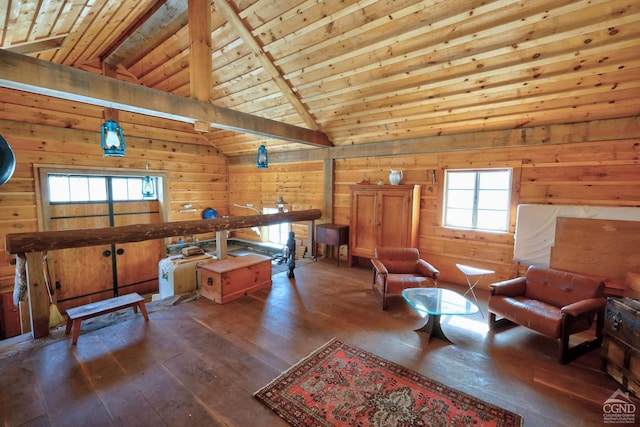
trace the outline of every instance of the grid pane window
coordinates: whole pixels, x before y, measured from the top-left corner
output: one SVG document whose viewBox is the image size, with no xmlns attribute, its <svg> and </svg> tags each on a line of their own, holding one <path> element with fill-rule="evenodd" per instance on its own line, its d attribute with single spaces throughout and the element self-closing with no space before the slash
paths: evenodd
<svg viewBox="0 0 640 427">
<path fill-rule="evenodd" d="M 508 230 L 511 186 L 511 170 L 505 169 L 503 170 L 454 171 L 446 171 L 445 178 L 446 184 L 444 210 L 444 226 L 494 231 L 504 231 Z"/>
<path fill-rule="evenodd" d="M 110 180 L 111 194 L 111 200 L 118 201 L 153 200 L 157 200 L 157 194 L 154 187 L 154 192 L 151 196 L 142 194 L 142 185 L 143 177 L 111 177 L 105 176 L 48 174 L 49 200 L 52 203 L 95 202 L 103 202 L 108 200 L 108 184 Z"/>
</svg>

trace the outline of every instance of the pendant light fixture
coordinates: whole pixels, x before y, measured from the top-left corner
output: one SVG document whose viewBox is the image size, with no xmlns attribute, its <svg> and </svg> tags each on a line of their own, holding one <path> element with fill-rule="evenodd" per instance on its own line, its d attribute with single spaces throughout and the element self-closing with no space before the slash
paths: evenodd
<svg viewBox="0 0 640 427">
<path fill-rule="evenodd" d="M 152 197 L 155 193 L 155 191 L 154 178 L 148 175 L 143 178 L 142 183 L 142 193 L 143 197 Z M 147 160 L 146 167 L 147 172 L 149 169 L 149 165 Z"/>
<path fill-rule="evenodd" d="M 121 128 L 116 121 L 110 119 L 103 123 L 101 135 L 102 148 L 104 152 L 104 156 L 111 157 L 124 157 L 126 148 L 123 133 Z"/>
<path fill-rule="evenodd" d="M 261 145 L 258 150 L 257 157 L 257 167 L 260 168 L 268 168 L 268 155 L 267 150 L 265 145 Z"/>
</svg>

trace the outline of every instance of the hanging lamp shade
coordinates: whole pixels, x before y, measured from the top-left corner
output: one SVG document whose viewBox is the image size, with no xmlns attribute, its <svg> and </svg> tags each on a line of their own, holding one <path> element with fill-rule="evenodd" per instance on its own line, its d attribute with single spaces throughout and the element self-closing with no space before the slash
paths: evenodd
<svg viewBox="0 0 640 427">
<path fill-rule="evenodd" d="M 267 150 L 265 145 L 261 145 L 258 150 L 257 157 L 257 167 L 260 168 L 268 168 L 268 155 Z"/>
<path fill-rule="evenodd" d="M 107 120 L 102 126 L 102 148 L 104 152 L 104 156 L 113 157 L 124 157 L 126 148 L 123 133 L 121 127 L 113 120 Z"/>
</svg>

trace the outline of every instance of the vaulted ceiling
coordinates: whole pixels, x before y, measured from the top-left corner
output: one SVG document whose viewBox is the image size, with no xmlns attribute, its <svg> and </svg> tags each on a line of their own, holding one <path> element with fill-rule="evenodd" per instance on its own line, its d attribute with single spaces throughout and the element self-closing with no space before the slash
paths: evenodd
<svg viewBox="0 0 640 427">
<path fill-rule="evenodd" d="M 239 112 L 318 132 L 326 135 L 326 145 L 342 146 L 493 130 L 512 129 L 640 115 L 640 2 L 636 0 L 526 0 L 520 1 L 498 0 L 212 0 L 136 0 L 4 0 L 0 8 L 0 48 L 64 66 L 112 77 L 182 97 L 189 97 Z M 319 145 L 293 142 L 256 133 L 214 128 L 204 136 L 225 154 L 232 157 L 253 153 L 259 143 L 266 143 L 270 150 L 285 151 L 313 148 Z"/>
</svg>

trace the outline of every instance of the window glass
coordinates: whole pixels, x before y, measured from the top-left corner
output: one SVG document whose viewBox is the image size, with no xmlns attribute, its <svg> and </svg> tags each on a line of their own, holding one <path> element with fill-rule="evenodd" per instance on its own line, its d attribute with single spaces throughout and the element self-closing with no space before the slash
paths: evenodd
<svg viewBox="0 0 640 427">
<path fill-rule="evenodd" d="M 154 186 L 152 195 L 142 195 L 142 188 L 143 177 L 139 176 L 135 177 L 113 177 L 105 176 L 48 174 L 49 199 L 50 203 L 93 202 L 106 201 L 109 199 L 108 195 L 107 182 L 111 180 L 111 199 L 115 201 L 157 200 L 157 189 L 158 177 L 153 177 Z"/>
<path fill-rule="evenodd" d="M 508 230 L 511 187 L 511 169 L 503 169 L 499 170 L 445 171 L 445 199 L 443 216 L 445 226 L 496 231 L 504 231 Z"/>
<path fill-rule="evenodd" d="M 52 202 L 66 202 L 70 201 L 70 197 L 69 182 L 68 177 L 64 176 L 55 176 L 49 176 L 48 182 L 49 188 L 49 200 Z"/>
<path fill-rule="evenodd" d="M 70 201 L 74 202 L 83 201 L 89 200 L 89 194 L 88 181 L 87 177 L 73 176 L 69 178 L 70 197 Z"/>
<path fill-rule="evenodd" d="M 89 201 L 106 201 L 107 199 L 106 179 L 103 177 L 88 177 L 89 195 Z"/>
</svg>

